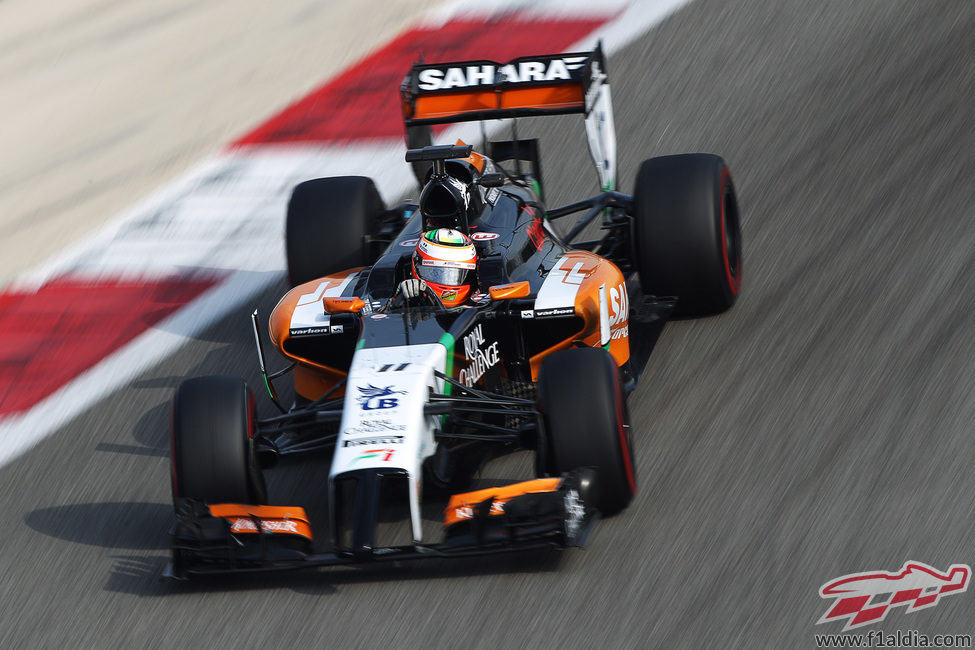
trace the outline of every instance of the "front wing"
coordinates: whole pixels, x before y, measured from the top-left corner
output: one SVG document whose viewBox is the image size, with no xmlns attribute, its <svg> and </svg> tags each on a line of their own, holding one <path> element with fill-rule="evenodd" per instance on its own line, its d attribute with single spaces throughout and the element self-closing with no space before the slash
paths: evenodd
<svg viewBox="0 0 975 650">
<path fill-rule="evenodd" d="M 177 509 L 177 521 L 172 531 L 172 560 L 164 574 L 168 578 L 187 579 L 194 575 L 273 571 L 410 559 L 463 557 L 547 548 L 582 547 L 599 519 L 599 512 L 586 502 L 593 500 L 589 492 L 591 481 L 583 470 L 552 479 L 538 479 L 501 487 L 454 495 L 445 510 L 443 541 L 439 544 L 377 547 L 365 554 L 348 551 L 314 552 L 311 527 L 302 508 L 221 504 L 209 505 L 190 499 L 180 500 Z"/>
</svg>

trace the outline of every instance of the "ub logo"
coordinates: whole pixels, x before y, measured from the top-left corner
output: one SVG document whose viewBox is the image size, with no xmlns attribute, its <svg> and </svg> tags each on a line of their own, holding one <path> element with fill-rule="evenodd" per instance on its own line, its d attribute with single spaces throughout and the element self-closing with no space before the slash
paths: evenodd
<svg viewBox="0 0 975 650">
<path fill-rule="evenodd" d="M 381 388 L 374 386 L 370 384 L 366 387 L 357 387 L 360 394 L 356 399 L 360 402 L 362 410 L 372 410 L 396 408 L 398 405 L 398 398 L 388 396 L 395 394 L 402 394 L 406 392 L 401 390 L 393 390 L 392 386 Z"/>
</svg>

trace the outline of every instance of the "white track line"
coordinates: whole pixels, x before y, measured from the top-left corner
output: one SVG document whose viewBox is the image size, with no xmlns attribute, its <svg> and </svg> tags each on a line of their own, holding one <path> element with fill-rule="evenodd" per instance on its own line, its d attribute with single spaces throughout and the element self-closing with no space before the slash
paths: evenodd
<svg viewBox="0 0 975 650">
<path fill-rule="evenodd" d="M 373 177 L 388 204 L 415 188 L 410 169 L 402 160 L 403 144 L 398 140 L 385 145 L 254 147 L 232 151 L 200 164 L 180 180 L 147 198 L 92 236 L 78 243 L 41 267 L 20 277 L 10 288 L 39 287 L 46 279 L 65 273 L 81 278 L 158 277 L 186 267 L 233 271 L 227 279 L 118 350 L 27 411 L 0 421 L 0 467 L 9 463 L 93 405 L 178 350 L 186 342 L 233 311 L 239 310 L 283 276 L 283 220 L 286 202 L 294 183 L 318 176 L 359 174 Z M 591 7 L 623 13 L 568 49 L 580 51 L 590 48 L 601 38 L 607 56 L 622 48 L 691 0 L 637 0 L 631 3 L 535 0 L 502 2 L 501 8 L 508 10 L 530 7 L 536 13 L 551 9 L 553 15 L 586 14 Z M 461 125 L 445 132 L 443 141 L 480 139 L 476 125 Z M 473 16 L 472 4 L 461 2 L 454 7 L 433 13 L 427 24 L 456 15 Z M 170 258 L 158 254 L 159 247 L 165 247 Z M 150 245 L 154 255 L 144 254 Z"/>
</svg>

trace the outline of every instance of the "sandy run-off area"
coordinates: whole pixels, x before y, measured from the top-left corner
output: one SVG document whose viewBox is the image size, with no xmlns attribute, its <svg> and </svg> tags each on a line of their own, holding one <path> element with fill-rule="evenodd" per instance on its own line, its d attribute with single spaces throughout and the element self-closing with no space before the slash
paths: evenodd
<svg viewBox="0 0 975 650">
<path fill-rule="evenodd" d="M 204 3 L 182 0 L 139 3 L 104 0 L 69 0 L 41 3 L 30 0 L 1 0 L 0 5 L 0 103 L 5 109 L 0 133 L 0 287 L 17 273 L 35 266 L 109 220 L 143 196 L 179 176 L 181 172 L 352 63 L 415 21 L 420 12 L 435 4 L 411 0 L 359 0 L 355 2 L 215 0 Z"/>
</svg>

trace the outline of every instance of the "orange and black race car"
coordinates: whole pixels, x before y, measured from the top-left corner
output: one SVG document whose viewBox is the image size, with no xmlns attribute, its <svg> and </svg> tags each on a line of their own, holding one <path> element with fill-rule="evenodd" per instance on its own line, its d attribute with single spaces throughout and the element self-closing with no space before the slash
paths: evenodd
<svg viewBox="0 0 975 650">
<path fill-rule="evenodd" d="M 547 546 L 582 546 L 599 517 L 624 510 L 637 489 L 626 403 L 667 318 L 714 315 L 733 306 L 739 291 L 742 265 L 738 205 L 728 166 L 715 154 L 687 154 L 651 158 L 640 165 L 632 197 L 615 191 L 615 138 L 605 62 L 599 47 L 594 52 L 528 57 L 502 64 L 486 61 L 413 65 L 401 88 L 410 162 L 423 185 L 417 201 L 386 209 L 370 178 L 352 177 L 312 179 L 295 187 L 287 210 L 286 247 L 291 288 L 270 314 L 270 341 L 292 364 L 283 372 L 268 375 L 257 313 L 252 315 L 260 365 L 270 397 L 281 415 L 258 420 L 253 393 L 240 378 L 206 377 L 187 380 L 175 391 L 172 421 L 172 486 L 177 520 L 172 532 L 172 576 L 348 564 L 370 561 L 461 556 Z M 464 144 L 431 145 L 431 124 L 581 112 L 602 191 L 590 199 L 552 210 L 545 206 L 537 140 L 485 141 L 481 154 Z M 262 473 L 283 457 L 315 453 L 329 460 L 312 490 L 327 491 L 328 522 L 310 522 L 302 506 L 269 505 Z M 535 451 L 535 474 L 524 481 L 467 491 L 482 462 L 500 453 L 526 449 Z M 425 254 L 433 230 L 450 232 L 469 256 L 439 261 Z M 434 281 L 436 273 L 457 270 L 471 289 L 464 297 Z M 296 397 L 290 408 L 280 403 L 272 381 L 290 370 Z M 439 494 L 443 514 L 431 539 L 429 516 Z M 582 213 L 574 227 L 557 230 L 558 219 Z M 599 239 L 579 241 L 582 232 L 599 223 Z"/>
</svg>

